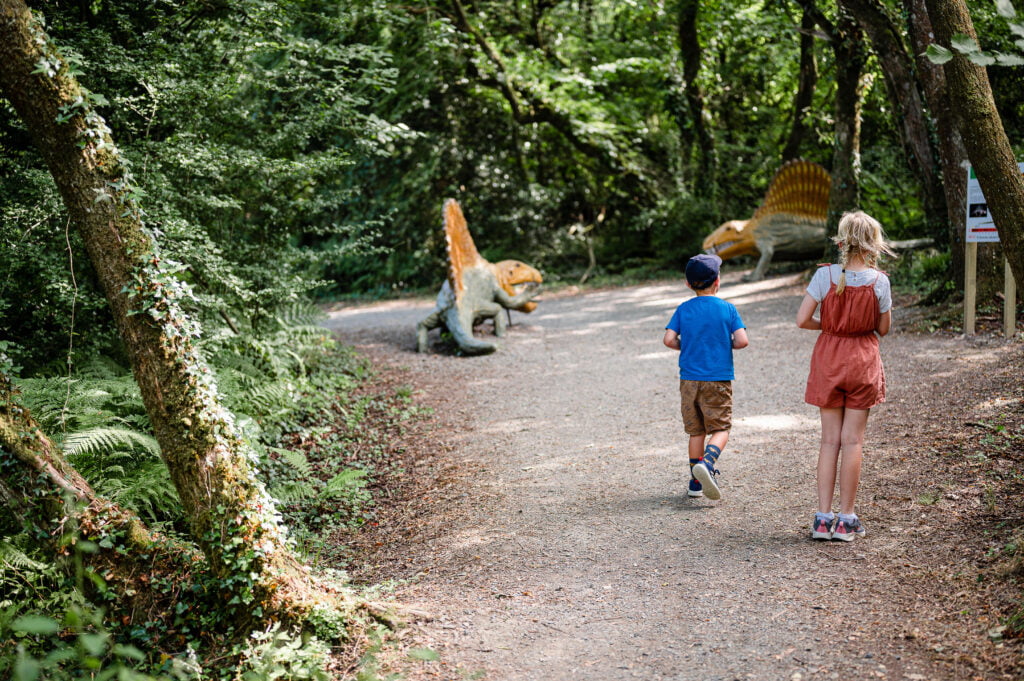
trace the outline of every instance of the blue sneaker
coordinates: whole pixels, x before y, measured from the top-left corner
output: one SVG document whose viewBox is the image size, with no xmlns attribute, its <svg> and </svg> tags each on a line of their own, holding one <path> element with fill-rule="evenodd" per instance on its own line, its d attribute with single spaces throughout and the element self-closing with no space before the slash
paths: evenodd
<svg viewBox="0 0 1024 681">
<path fill-rule="evenodd" d="M 715 480 L 715 476 L 719 474 L 718 470 L 714 468 L 714 459 L 705 458 L 693 466 L 692 471 L 693 475 L 702 486 L 704 495 L 709 499 L 716 500 L 721 498 L 721 492 Z"/>
<path fill-rule="evenodd" d="M 688 487 L 687 496 L 692 497 L 703 497 L 702 484 L 695 479 L 691 478 Z"/>
<path fill-rule="evenodd" d="M 816 539 L 831 540 L 838 520 L 834 515 L 831 519 L 820 513 L 816 513 L 812 526 L 812 531 L 811 535 L 812 539 Z"/>
<path fill-rule="evenodd" d="M 851 518 L 845 519 L 841 517 L 837 517 L 836 523 L 832 534 L 832 538 L 847 542 L 852 541 L 856 538 L 866 536 L 866 530 L 858 517 L 854 516 Z"/>
</svg>

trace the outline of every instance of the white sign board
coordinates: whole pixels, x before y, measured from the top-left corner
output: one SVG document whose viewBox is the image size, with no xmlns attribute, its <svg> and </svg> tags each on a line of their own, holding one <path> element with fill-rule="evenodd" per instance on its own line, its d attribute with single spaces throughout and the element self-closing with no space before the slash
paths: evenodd
<svg viewBox="0 0 1024 681">
<path fill-rule="evenodd" d="M 966 243 L 1000 242 L 999 235 L 986 201 L 972 166 L 968 166 L 967 194 Z M 1020 170 L 1024 174 L 1024 162 L 1018 164 Z"/>
</svg>

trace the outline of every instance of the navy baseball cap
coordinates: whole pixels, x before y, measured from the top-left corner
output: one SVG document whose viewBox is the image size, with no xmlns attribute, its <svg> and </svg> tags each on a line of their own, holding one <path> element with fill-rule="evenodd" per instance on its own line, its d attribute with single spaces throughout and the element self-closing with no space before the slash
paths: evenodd
<svg viewBox="0 0 1024 681">
<path fill-rule="evenodd" d="M 693 289 L 704 289 L 711 285 L 719 276 L 719 269 L 722 262 L 720 256 L 709 254 L 700 254 L 690 258 L 685 269 L 685 273 L 687 281 Z"/>
</svg>

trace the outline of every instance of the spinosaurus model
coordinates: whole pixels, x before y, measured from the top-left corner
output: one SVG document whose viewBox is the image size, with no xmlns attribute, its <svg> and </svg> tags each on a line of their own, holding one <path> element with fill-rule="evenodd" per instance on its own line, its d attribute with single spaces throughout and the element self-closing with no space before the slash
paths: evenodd
<svg viewBox="0 0 1024 681">
<path fill-rule="evenodd" d="M 502 313 L 506 308 L 531 313 L 537 306 L 532 300 L 539 292 L 542 275 L 535 269 L 517 260 L 507 260 L 492 264 L 479 255 L 458 202 L 452 198 L 444 202 L 443 217 L 449 264 L 448 276 L 439 293 L 434 311 L 417 325 L 417 345 L 419 353 L 427 351 L 429 330 L 439 327 L 447 327 L 462 353 L 470 355 L 493 353 L 498 347 L 493 343 L 473 337 L 473 325 L 488 318 L 493 319 L 495 336 L 502 337 L 506 334 L 507 323 Z"/>
<path fill-rule="evenodd" d="M 827 243 L 825 231 L 831 182 L 830 174 L 821 166 L 808 161 L 798 160 L 785 163 L 775 175 L 762 204 L 749 220 L 734 220 L 723 223 L 703 241 L 704 252 L 718 255 L 724 260 L 757 252 L 760 256 L 754 271 L 743 279 L 749 281 L 762 280 L 773 257 L 779 256 L 790 259 L 799 259 L 821 257 Z"/>
</svg>

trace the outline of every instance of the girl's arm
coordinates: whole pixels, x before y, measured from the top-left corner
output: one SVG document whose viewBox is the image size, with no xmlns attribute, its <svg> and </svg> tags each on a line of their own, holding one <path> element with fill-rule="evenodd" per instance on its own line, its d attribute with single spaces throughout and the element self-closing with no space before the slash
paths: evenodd
<svg viewBox="0 0 1024 681">
<path fill-rule="evenodd" d="M 813 317 L 818 305 L 818 301 L 808 294 L 806 294 L 797 313 L 796 322 L 799 328 L 814 330 L 821 330 L 820 320 Z"/>
<path fill-rule="evenodd" d="M 674 331 L 670 329 L 667 329 L 663 338 L 663 343 L 665 346 L 675 350 L 680 350 L 679 335 Z"/>
<path fill-rule="evenodd" d="M 880 337 L 883 337 L 888 334 L 891 328 L 891 310 L 881 314 L 879 320 L 876 330 Z"/>
</svg>

